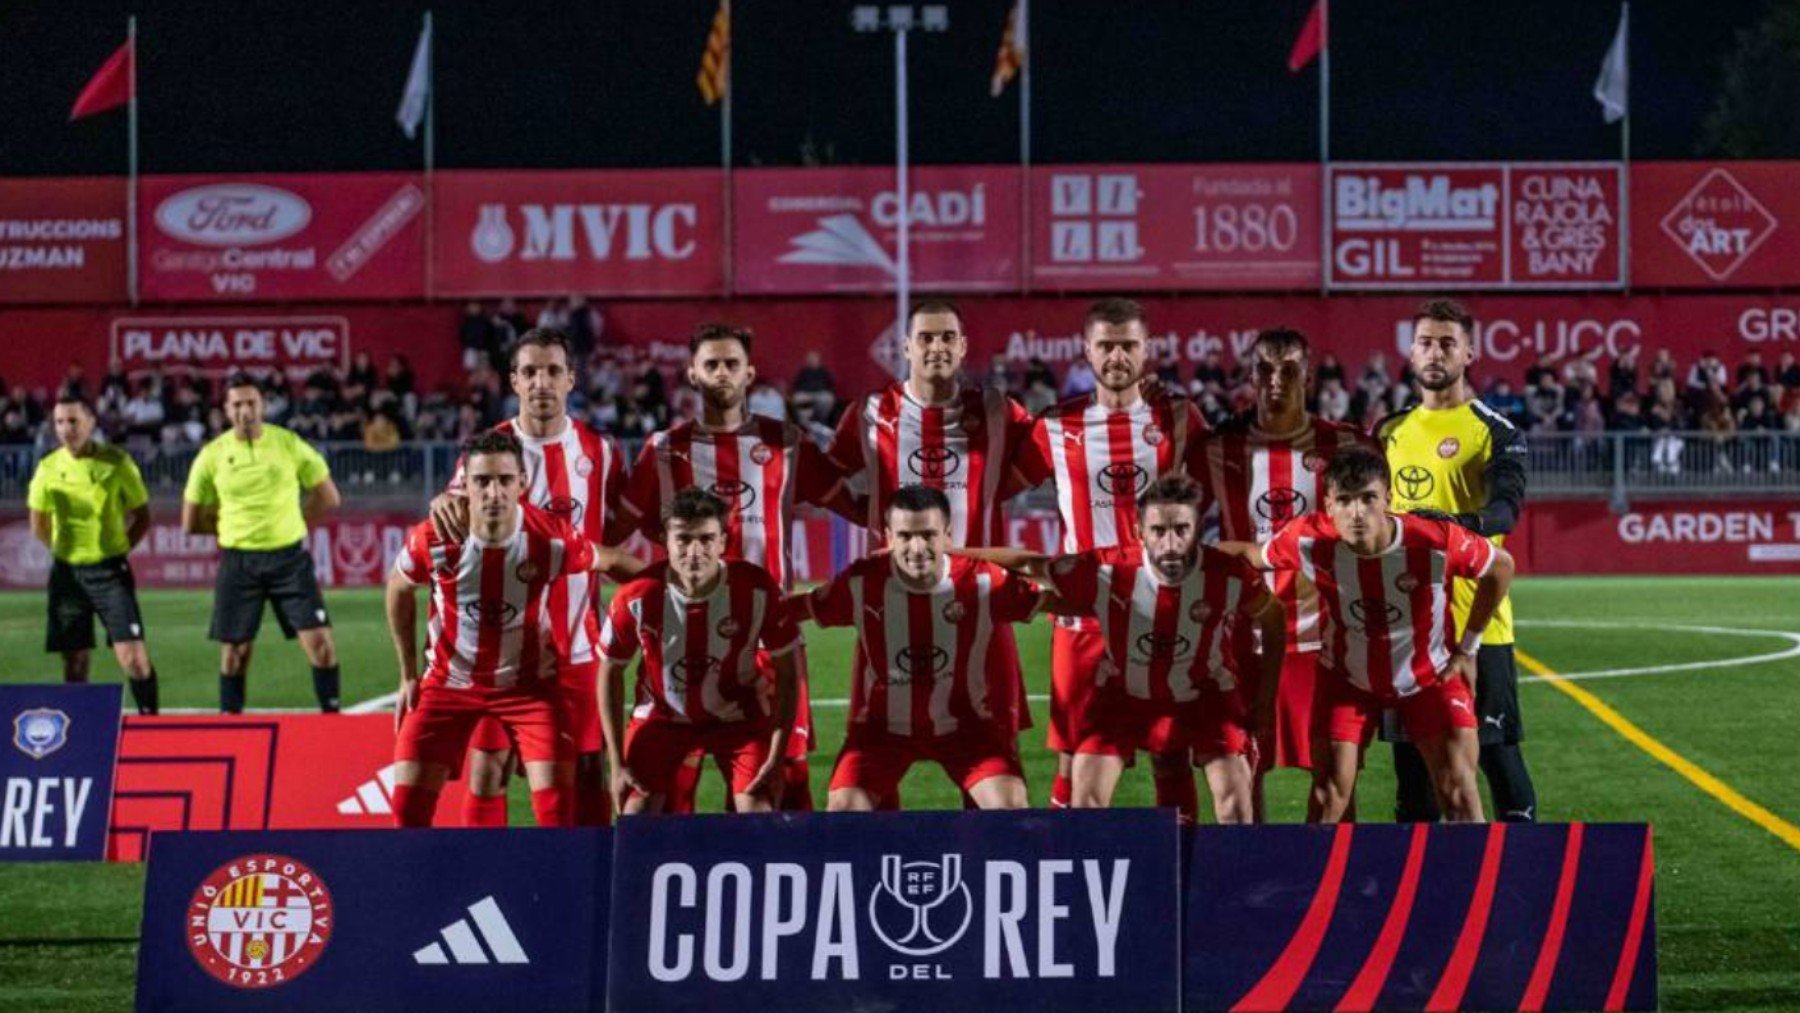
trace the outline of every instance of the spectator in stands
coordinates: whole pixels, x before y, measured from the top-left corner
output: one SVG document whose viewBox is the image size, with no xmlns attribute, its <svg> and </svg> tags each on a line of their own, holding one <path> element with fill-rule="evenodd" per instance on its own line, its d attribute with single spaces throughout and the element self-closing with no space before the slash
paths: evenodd
<svg viewBox="0 0 1800 1013">
<path fill-rule="evenodd" d="M 490 318 L 478 300 L 466 303 L 464 314 L 459 327 L 459 341 L 462 352 L 462 362 L 464 371 L 471 371 L 484 362 L 491 362 L 493 355 L 492 345 L 493 333 Z"/>
<path fill-rule="evenodd" d="M 565 328 L 570 337 L 575 363 L 586 363 L 599 345 L 604 333 L 604 315 L 596 305 L 590 303 L 585 295 L 576 293 L 570 295 L 565 310 L 566 323 Z"/>
<path fill-rule="evenodd" d="M 1778 361 L 1775 371 L 1774 381 L 1785 391 L 1792 392 L 1800 389 L 1800 363 L 1793 352 L 1783 352 Z"/>
<path fill-rule="evenodd" d="M 1532 387 L 1528 398 L 1529 414 L 1529 431 L 1536 433 L 1547 433 L 1556 431 L 1562 423 L 1563 407 L 1563 391 L 1553 371 L 1540 375 L 1538 384 Z"/>
<path fill-rule="evenodd" d="M 153 442 L 160 437 L 161 427 L 166 416 L 160 393 L 158 380 L 152 376 L 140 380 L 133 395 L 127 403 L 123 414 L 128 436 L 138 441 Z"/>
<path fill-rule="evenodd" d="M 1180 362 L 1177 356 L 1171 351 L 1163 357 L 1162 362 L 1156 367 L 1155 375 L 1167 389 L 1176 390 L 1181 387 Z"/>
<path fill-rule="evenodd" d="M 1554 366 L 1555 357 L 1547 352 L 1540 355 L 1526 370 L 1524 376 L 1524 383 L 1528 392 L 1541 386 L 1546 377 L 1554 375 L 1555 371 Z"/>
<path fill-rule="evenodd" d="M 1336 354 L 1327 352 L 1320 359 L 1313 372 L 1316 379 L 1322 389 L 1326 381 L 1334 379 L 1338 381 L 1340 388 L 1344 388 L 1346 381 L 1345 372 Z"/>
<path fill-rule="evenodd" d="M 535 320 L 535 326 L 541 328 L 550 328 L 567 331 L 569 319 L 567 306 L 555 299 L 547 299 L 543 304 Z"/>
<path fill-rule="evenodd" d="M 780 392 L 770 384 L 759 381 L 752 389 L 748 398 L 747 406 L 750 413 L 784 421 L 788 419 L 786 403 Z"/>
<path fill-rule="evenodd" d="M 85 369 L 79 363 L 71 363 L 68 368 L 62 381 L 59 385 L 56 394 L 57 398 L 72 397 L 87 401 L 87 387 Z"/>
<path fill-rule="evenodd" d="M 1715 352 L 1708 350 L 1690 367 L 1686 379 L 1686 389 L 1691 408 L 1697 411 L 1704 411 L 1708 406 L 1708 389 L 1724 390 L 1729 381 L 1727 369 Z"/>
<path fill-rule="evenodd" d="M 401 407 L 402 418 L 409 419 L 414 418 L 418 412 L 418 397 L 416 376 L 408 358 L 403 354 L 394 354 L 388 361 L 384 370 L 383 387 L 397 399 Z"/>
<path fill-rule="evenodd" d="M 1761 387 L 1766 387 L 1772 380 L 1760 351 L 1752 350 L 1745 357 L 1736 371 L 1736 383 L 1740 389 L 1744 387 L 1753 379 Z"/>
<path fill-rule="evenodd" d="M 624 390 L 624 376 L 615 357 L 606 351 L 600 351 L 594 358 L 591 365 L 588 384 L 588 394 L 593 401 L 611 400 L 619 396 Z"/>
<path fill-rule="evenodd" d="M 365 351 L 359 351 L 353 356 L 351 365 L 345 377 L 345 398 L 352 400 L 363 400 L 380 385 L 380 377 L 370 355 Z"/>
<path fill-rule="evenodd" d="M 1752 371 L 1740 371 L 1740 382 L 1731 399 L 1734 409 L 1741 412 L 1753 398 L 1761 398 L 1766 405 L 1769 400 L 1769 393 L 1765 379 L 1767 372 L 1765 368 Z"/>
<path fill-rule="evenodd" d="M 1001 393 L 1011 395 L 1017 392 L 1017 380 L 1006 357 L 999 355 L 991 356 L 988 372 L 981 382 L 983 386 L 996 390 Z"/>
<path fill-rule="evenodd" d="M 1714 461 L 1715 471 L 1728 472 L 1733 470 L 1731 439 L 1736 430 L 1736 422 L 1728 400 L 1717 385 L 1710 385 L 1703 393 L 1704 407 L 1700 415 L 1698 425 L 1700 431 L 1710 436 L 1710 448 Z"/>
<path fill-rule="evenodd" d="M 1340 367 L 1338 374 L 1321 380 L 1317 400 L 1316 414 L 1325 421 L 1342 422 L 1348 419 L 1350 410 L 1350 394 L 1344 389 Z"/>
<path fill-rule="evenodd" d="M 1571 356 L 1564 362 L 1562 370 L 1563 386 L 1569 390 L 1578 390 L 1583 383 L 1598 385 L 1599 377 L 1595 360 L 1604 349 L 1597 347 L 1579 356 Z"/>
<path fill-rule="evenodd" d="M 1626 392 L 1636 393 L 1639 389 L 1639 361 L 1640 349 L 1634 346 L 1615 358 L 1609 366 L 1607 395 L 1616 402 Z"/>
<path fill-rule="evenodd" d="M 509 372 L 511 349 L 518 337 L 529 327 L 523 313 L 519 309 L 515 300 L 509 297 L 502 300 L 488 317 L 489 329 L 488 351 L 489 355 L 489 367 L 497 374 L 503 375 Z"/>
<path fill-rule="evenodd" d="M 1528 430 L 1530 421 L 1528 408 L 1525 398 L 1514 390 L 1509 380 L 1503 377 L 1495 381 L 1488 393 L 1482 398 L 1483 402 L 1503 416 L 1516 427 Z"/>
<path fill-rule="evenodd" d="M 1079 357 L 1072 361 L 1066 372 L 1060 395 L 1065 399 L 1091 393 L 1096 389 L 1097 383 L 1093 370 L 1084 357 Z"/>
<path fill-rule="evenodd" d="M 1753 393 L 1735 415 L 1736 430 L 1745 438 L 1739 442 L 1739 462 L 1750 471 L 1780 470 L 1779 459 L 1772 453 L 1771 442 L 1783 427 L 1782 419 L 1769 404 L 1765 393 Z"/>
<path fill-rule="evenodd" d="M 1678 367 L 1670 350 L 1666 347 L 1658 349 L 1650 367 L 1647 379 L 1652 389 L 1657 382 L 1664 379 L 1673 381 L 1677 379 Z"/>
<path fill-rule="evenodd" d="M 1652 447 L 1652 464 L 1657 472 L 1665 474 L 1680 473 L 1685 442 L 1679 433 L 1687 427 L 1684 406 L 1678 397 L 1673 376 L 1665 376 L 1655 382 L 1653 398 L 1647 417 L 1647 426 L 1650 432 L 1657 434 Z"/>
<path fill-rule="evenodd" d="M 13 445 L 28 445 L 34 442 L 33 432 L 28 422 L 23 404 L 7 398 L 4 409 L 0 411 L 0 444 Z"/>
<path fill-rule="evenodd" d="M 1574 451 L 1584 467 L 1591 470 L 1597 463 L 1607 427 L 1606 413 L 1594 381 L 1584 380 L 1579 385 L 1573 397 L 1569 413 L 1569 428 L 1577 434 L 1573 442 Z"/>
<path fill-rule="evenodd" d="M 1033 356 L 1028 362 L 1026 371 L 1023 378 L 1024 383 L 1028 391 L 1032 386 L 1040 384 L 1046 386 L 1054 393 L 1060 386 L 1054 372 L 1044 359 L 1038 356 Z"/>
<path fill-rule="evenodd" d="M 393 415 L 390 407 L 384 406 L 367 413 L 367 422 L 362 428 L 362 441 L 365 449 L 372 452 L 386 452 L 396 450 L 401 446 L 401 435 L 399 426 Z"/>
<path fill-rule="evenodd" d="M 820 352 L 810 350 L 806 355 L 804 365 L 796 374 L 792 387 L 792 396 L 797 410 L 809 411 L 817 418 L 829 424 L 836 410 L 837 395 L 833 375 L 823 366 Z"/>
</svg>

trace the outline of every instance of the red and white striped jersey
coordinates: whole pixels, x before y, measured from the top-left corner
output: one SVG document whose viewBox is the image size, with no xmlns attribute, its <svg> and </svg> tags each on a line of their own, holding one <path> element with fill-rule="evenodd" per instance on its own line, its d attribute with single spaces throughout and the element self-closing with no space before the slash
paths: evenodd
<svg viewBox="0 0 1800 1013">
<path fill-rule="evenodd" d="M 755 666 L 759 647 L 775 656 L 794 650 L 801 642 L 780 590 L 760 565 L 729 559 L 715 588 L 704 597 L 690 598 L 671 583 L 667 562 L 655 564 L 617 592 L 610 603 L 601 637 L 601 653 L 610 661 L 624 663 L 642 651 L 633 716 L 696 724 L 762 720 L 770 715 L 764 680 Z"/>
<path fill-rule="evenodd" d="M 1107 651 L 1096 678 L 1100 687 L 1115 683 L 1132 698 L 1163 702 L 1189 702 L 1208 692 L 1228 691 L 1236 687 L 1236 654 L 1230 648 L 1231 624 L 1239 617 L 1253 617 L 1269 604 L 1269 595 L 1256 570 L 1237 558 L 1202 545 L 1196 566 L 1180 584 L 1167 584 L 1149 563 L 1142 545 L 1119 549 L 1104 549 L 1057 557 L 1049 567 L 1050 582 L 1064 603 L 1097 618 Z"/>
<path fill-rule="evenodd" d="M 540 439 L 522 433 L 513 419 L 500 423 L 494 429 L 518 436 L 524 451 L 526 486 L 521 500 L 569 523 L 596 544 L 609 545 L 618 540 L 607 528 L 612 524 L 625 486 L 624 459 L 613 440 L 571 417 L 559 435 Z M 571 644 L 571 662 L 577 666 L 594 661 L 598 624 L 595 608 L 599 598 L 601 576 L 597 574 L 580 575 L 551 589 L 553 613 L 566 617 Z M 463 462 L 459 460 L 450 484 L 451 492 L 463 491 Z"/>
<path fill-rule="evenodd" d="M 868 529 L 873 533 L 885 530 L 885 514 L 891 497 L 902 485 L 921 484 L 943 490 L 952 504 L 951 535 L 953 545 L 978 547 L 1004 544 L 1002 510 L 1003 484 L 1030 432 L 1031 418 L 1022 406 L 993 389 L 964 387 L 944 403 L 926 405 L 914 398 L 899 381 L 847 408 L 826 455 L 844 476 L 865 475 L 868 487 Z"/>
<path fill-rule="evenodd" d="M 431 586 L 426 679 L 457 690 L 478 686 L 504 689 L 556 677 L 560 666 L 568 664 L 567 627 L 553 607 L 551 591 L 568 577 L 585 575 L 594 564 L 594 544 L 561 519 L 523 504 L 515 533 L 503 542 L 487 543 L 472 534 L 462 544 L 441 540 L 429 520 L 410 528 L 403 551 L 396 557 L 395 568 L 410 583 Z"/>
<path fill-rule="evenodd" d="M 665 509 L 678 491 L 692 487 L 706 489 L 728 504 L 726 556 L 763 566 L 785 591 L 792 583 L 790 543 L 796 502 L 818 502 L 830 489 L 835 474 L 816 447 L 795 425 L 754 415 L 745 425 L 730 431 L 710 430 L 690 420 L 650 436 L 633 468 L 620 509 L 653 542 L 661 542 Z"/>
<path fill-rule="evenodd" d="M 858 633 L 851 701 L 851 722 L 875 726 L 896 735 L 924 738 L 938 736 L 991 722 L 1010 733 L 1017 728 L 1015 711 L 1021 700 L 1017 652 L 1010 624 L 1030 620 L 1043 596 L 1035 585 L 994 565 L 963 557 L 949 556 L 943 578 L 929 591 L 913 591 L 896 574 L 887 551 L 863 558 L 800 601 L 804 613 L 824 627 L 854 626 Z"/>
<path fill-rule="evenodd" d="M 1361 556 L 1340 539 L 1329 517 L 1317 512 L 1290 523 L 1262 547 L 1267 564 L 1277 569 L 1297 570 L 1317 587 L 1320 594 L 1325 668 L 1341 671 L 1354 685 L 1385 699 L 1402 698 L 1435 683 L 1449 662 L 1454 635 L 1450 588 L 1451 577 L 1479 580 L 1498 558 L 1493 544 L 1454 524 L 1406 515 L 1393 516 L 1394 538 L 1388 549 L 1376 556 Z"/>
<path fill-rule="evenodd" d="M 1376 444 L 1353 427 L 1308 415 L 1306 425 L 1292 434 L 1274 435 L 1255 427 L 1253 414 L 1226 424 L 1192 444 L 1187 465 L 1188 474 L 1201 484 L 1209 502 L 1218 504 L 1221 541 L 1265 542 L 1293 519 L 1323 508 L 1323 472 L 1334 454 L 1345 447 L 1360 446 L 1376 451 Z M 1264 576 L 1287 612 L 1287 649 L 1291 652 L 1312 652 L 1322 648 L 1317 590 L 1298 571 L 1282 570 Z"/>
<path fill-rule="evenodd" d="M 1063 530 L 1064 553 L 1137 544 L 1137 497 L 1155 480 L 1181 468 L 1191 440 L 1206 429 L 1203 417 L 1192 401 L 1171 399 L 1152 404 L 1142 399 L 1125 409 L 1103 408 L 1092 393 L 1066 401 L 1039 415 L 1033 427 L 1030 453 L 1021 454 L 1021 473 L 1030 485 L 1054 478 Z"/>
</svg>

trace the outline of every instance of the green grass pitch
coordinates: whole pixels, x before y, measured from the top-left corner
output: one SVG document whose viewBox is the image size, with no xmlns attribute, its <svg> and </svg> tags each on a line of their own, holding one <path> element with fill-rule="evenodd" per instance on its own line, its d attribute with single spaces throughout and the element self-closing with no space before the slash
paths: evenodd
<svg viewBox="0 0 1800 1013">
<path fill-rule="evenodd" d="M 1522 581 L 1514 593 L 1522 647 L 1559 672 L 1571 673 L 1724 661 L 1714 667 L 1593 679 L 1582 684 L 1661 742 L 1785 820 L 1800 823 L 1800 774 L 1796 773 L 1793 724 L 1800 715 L 1800 658 L 1740 664 L 1731 661 L 1783 651 L 1795 641 L 1763 631 L 1800 631 L 1800 579 L 1536 578 Z M 1662 998 L 1667 1010 L 1800 1010 L 1800 853 L 1731 811 L 1612 731 L 1554 687 L 1531 680 L 1521 689 L 1529 737 L 1525 746 L 1546 820 L 1651 821 L 1656 826 Z M 0 1010 L 121 1010 L 131 1007 L 142 875 L 140 866 L 0 865 Z M 149 592 L 143 602 L 166 707 L 210 708 L 216 704 L 217 648 L 204 639 L 210 596 L 196 592 Z M 376 591 L 331 593 L 348 703 L 390 692 L 396 675 Z M 818 740 L 812 779 L 819 795 L 843 733 L 845 688 L 851 641 L 843 632 L 809 629 Z M 0 681 L 38 682 L 60 679 L 59 661 L 42 653 L 43 601 L 39 594 L 5 594 L 0 603 Z M 309 675 L 297 647 L 281 642 L 272 619 L 266 622 L 249 683 L 251 707 L 311 707 Z M 1393 789 L 1389 760 L 1379 747 L 1372 751 L 1361 794 L 1364 818 L 1387 818 Z M 1041 622 L 1021 632 L 1021 650 L 1033 694 L 1047 690 L 1048 631 Z M 937 772 L 920 770 L 903 787 L 911 807 L 954 807 L 957 794 Z M 1034 800 L 1043 802 L 1052 762 L 1042 747 L 1043 705 L 1024 747 Z M 1304 782 L 1286 771 L 1271 779 L 1268 793 L 1274 819 L 1298 820 Z M 1148 776 L 1128 774 L 1123 804 L 1148 803 Z M 110 657 L 96 657 L 96 678 L 118 678 Z M 709 775 L 705 804 L 718 804 L 717 777 Z M 528 821 L 528 808 L 515 791 L 514 821 Z"/>
</svg>

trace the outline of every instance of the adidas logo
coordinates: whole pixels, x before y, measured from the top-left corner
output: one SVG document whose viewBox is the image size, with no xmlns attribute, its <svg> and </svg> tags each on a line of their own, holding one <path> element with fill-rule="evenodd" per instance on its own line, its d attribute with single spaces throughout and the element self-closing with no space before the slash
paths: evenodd
<svg viewBox="0 0 1800 1013">
<path fill-rule="evenodd" d="M 415 963 L 422 965 L 442 965 L 529 964 L 530 961 L 492 895 L 467 907 L 469 918 L 459 919 L 441 930 L 442 944 L 434 942 L 413 952 Z M 487 948 L 485 952 L 481 946 L 484 941 Z"/>
<path fill-rule="evenodd" d="M 379 771 L 376 777 L 361 784 L 353 795 L 339 802 L 336 810 L 343 815 L 390 815 L 394 812 L 391 804 L 395 781 L 395 764 L 390 764 Z"/>
</svg>

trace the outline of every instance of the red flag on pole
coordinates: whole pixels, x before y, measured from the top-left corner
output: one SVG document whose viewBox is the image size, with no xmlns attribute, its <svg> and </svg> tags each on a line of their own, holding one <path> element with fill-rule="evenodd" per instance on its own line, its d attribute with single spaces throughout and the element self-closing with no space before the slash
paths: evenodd
<svg viewBox="0 0 1800 1013">
<path fill-rule="evenodd" d="M 132 97 L 133 79 L 132 69 L 133 43 L 128 40 L 104 62 L 82 90 L 75 102 L 70 115 L 71 121 L 110 110 L 128 103 Z"/>
<path fill-rule="evenodd" d="M 1287 65 L 1290 72 L 1298 72 L 1319 55 L 1326 43 L 1323 10 L 1324 0 L 1316 0 L 1292 46 Z"/>
</svg>

